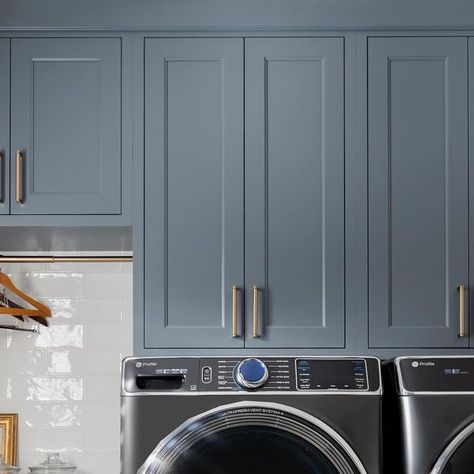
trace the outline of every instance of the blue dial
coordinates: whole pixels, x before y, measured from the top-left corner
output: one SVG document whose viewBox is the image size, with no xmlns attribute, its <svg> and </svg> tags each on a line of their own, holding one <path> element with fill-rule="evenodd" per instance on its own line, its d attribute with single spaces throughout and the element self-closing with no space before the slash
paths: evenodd
<svg viewBox="0 0 474 474">
<path fill-rule="evenodd" d="M 255 358 L 249 358 L 240 362 L 235 369 L 235 379 L 239 385 L 245 388 L 257 388 L 263 386 L 267 380 L 269 375 L 267 366 L 260 360 Z"/>
</svg>

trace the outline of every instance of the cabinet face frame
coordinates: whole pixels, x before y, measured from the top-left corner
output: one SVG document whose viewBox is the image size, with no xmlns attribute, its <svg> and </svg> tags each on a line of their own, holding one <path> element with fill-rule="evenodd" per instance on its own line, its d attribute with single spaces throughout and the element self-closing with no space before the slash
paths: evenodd
<svg viewBox="0 0 474 474">
<path fill-rule="evenodd" d="M 10 210 L 10 140 L 10 39 L 0 37 L 0 215 L 8 214 Z"/>
<path fill-rule="evenodd" d="M 368 117 L 369 131 L 368 175 L 369 209 L 368 221 L 369 267 L 369 347 L 432 348 L 468 348 L 469 337 L 459 338 L 459 299 L 456 289 L 459 284 L 468 285 L 468 199 L 467 72 L 467 38 L 378 37 L 368 39 L 368 84 L 369 98 Z M 418 242 L 412 235 L 425 235 L 423 242 Z M 435 87 L 441 87 L 445 96 L 436 95 Z M 439 134 L 432 132 L 437 126 Z M 430 174 L 430 181 L 423 178 Z M 438 265 L 430 271 L 430 265 Z M 432 304 L 435 298 L 442 300 Z M 466 317 L 466 333 L 469 323 Z"/>
</svg>

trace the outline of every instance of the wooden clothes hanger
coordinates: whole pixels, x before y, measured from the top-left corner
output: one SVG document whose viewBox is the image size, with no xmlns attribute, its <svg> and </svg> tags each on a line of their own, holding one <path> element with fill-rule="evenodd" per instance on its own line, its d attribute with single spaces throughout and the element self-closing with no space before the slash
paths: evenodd
<svg viewBox="0 0 474 474">
<path fill-rule="evenodd" d="M 31 297 L 17 288 L 6 274 L 0 271 L 0 285 L 1 285 L 19 297 L 35 309 L 26 309 L 9 300 L 7 301 L 8 305 L 0 306 L 0 314 L 5 314 L 17 317 L 26 316 L 33 318 L 37 318 L 42 324 L 47 323 L 44 319 L 52 316 L 51 310 L 46 306 Z"/>
</svg>

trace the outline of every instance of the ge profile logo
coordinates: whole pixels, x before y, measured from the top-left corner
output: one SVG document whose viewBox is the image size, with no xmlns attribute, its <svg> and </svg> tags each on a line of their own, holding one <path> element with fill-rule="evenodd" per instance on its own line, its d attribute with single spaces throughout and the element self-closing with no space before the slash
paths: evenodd
<svg viewBox="0 0 474 474">
<path fill-rule="evenodd" d="M 142 362 L 136 362 L 136 368 L 141 368 L 142 366 Z"/>
<path fill-rule="evenodd" d="M 411 367 L 418 368 L 419 366 L 420 365 L 418 361 L 413 361 L 411 365 L 413 366 Z"/>
</svg>

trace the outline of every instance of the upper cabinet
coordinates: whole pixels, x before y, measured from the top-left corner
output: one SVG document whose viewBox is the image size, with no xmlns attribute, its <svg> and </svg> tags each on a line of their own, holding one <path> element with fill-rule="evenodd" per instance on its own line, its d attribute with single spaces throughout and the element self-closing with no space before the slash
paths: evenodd
<svg viewBox="0 0 474 474">
<path fill-rule="evenodd" d="M 368 174 L 369 186 L 369 342 L 371 347 L 408 347 L 445 348 L 468 347 L 468 337 L 457 337 L 463 324 L 468 335 L 467 319 L 463 322 L 462 306 L 468 302 L 459 300 L 462 295 L 457 289 L 460 285 L 468 285 L 469 240 L 468 229 L 468 127 L 467 38 L 434 37 L 426 38 L 394 38 L 370 38 L 368 47 L 369 135 Z"/>
<path fill-rule="evenodd" d="M 11 42 L 11 142 L 9 163 L 5 165 L 6 176 L 11 175 L 10 189 L 5 181 L 5 201 L 9 194 L 11 214 L 35 214 L 58 215 L 91 214 L 120 214 L 122 194 L 122 134 L 121 127 L 122 113 L 121 38 L 13 38 Z M 6 81 L 5 67 L 0 68 L 0 83 Z M 0 107 L 5 100 L 3 88 L 0 92 Z M 6 42 L 0 44 L 0 49 L 8 47 Z M 5 61 L 5 54 L 0 54 L 0 61 Z M 2 212 L 8 212 L 6 204 Z M 0 115 L 0 123 L 5 118 Z"/>
<path fill-rule="evenodd" d="M 342 39 L 250 39 L 245 42 L 245 79 L 244 74 L 244 44 L 242 39 L 149 39 L 145 43 L 145 348 L 191 347 L 224 348 L 262 347 L 345 347 L 344 277 L 344 52 Z"/>
<path fill-rule="evenodd" d="M 0 39 L 0 215 L 4 214 L 8 214 L 9 210 L 9 151 L 10 129 L 9 110 L 10 112 L 10 39 Z"/>
<path fill-rule="evenodd" d="M 245 250 L 246 313 L 246 346 L 251 347 L 298 347 L 302 348 L 345 347 L 344 249 L 344 44 L 342 38 L 269 38 L 246 40 L 245 80 L 246 92 L 245 161 L 246 165 L 245 194 L 246 243 Z"/>
<path fill-rule="evenodd" d="M 243 347 L 242 331 L 243 277 L 243 198 L 243 39 L 157 39 L 149 38 L 145 44 L 145 261 L 144 287 L 145 309 L 145 347 Z"/>
</svg>

